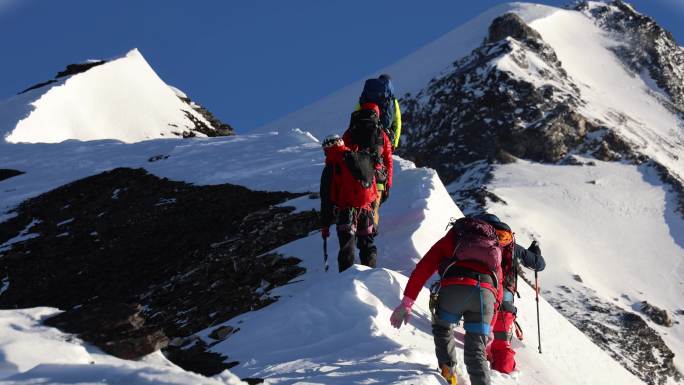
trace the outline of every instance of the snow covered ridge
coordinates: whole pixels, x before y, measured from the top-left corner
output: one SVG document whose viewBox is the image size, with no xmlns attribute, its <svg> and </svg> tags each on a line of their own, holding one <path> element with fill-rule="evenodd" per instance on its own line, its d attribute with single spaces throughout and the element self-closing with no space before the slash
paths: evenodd
<svg viewBox="0 0 684 385">
<path fill-rule="evenodd" d="M 5 142 L 54 143 L 70 139 L 85 140 L 114 139 L 129 143 L 157 138 L 230 135 L 234 132 L 230 126 L 221 122 L 205 109 L 193 102 L 184 94 L 176 92 L 159 78 L 138 50 L 134 49 L 122 57 L 107 61 L 93 61 L 68 67 L 53 80 L 34 86 L 7 100 L 0 102 L 0 134 Z"/>
<path fill-rule="evenodd" d="M 108 355 L 72 336 L 41 324 L 42 319 L 60 313 L 57 309 L 42 307 L 25 310 L 0 310 L 0 357 L 0 383 L 4 385 L 43 384 L 85 384 L 100 383 L 142 385 L 179 385 L 184 384 L 227 385 L 246 385 L 227 370 L 212 379 L 182 370 L 170 362 L 159 352 L 150 355 L 139 361 L 121 360 Z"/>
<path fill-rule="evenodd" d="M 618 57 L 637 74 L 647 73 L 654 82 L 655 89 L 669 96 L 673 102 L 672 107 L 684 114 L 684 51 L 675 40 L 671 33 L 658 25 L 656 21 L 646 15 L 638 13 L 633 7 L 620 0 L 609 3 L 591 2 L 581 2 L 576 8 L 594 19 L 598 25 L 623 44 L 612 47 Z"/>
<path fill-rule="evenodd" d="M 412 325 L 399 331 L 390 328 L 388 318 L 418 258 L 442 235 L 450 218 L 462 216 L 435 171 L 418 167 L 396 156 L 394 194 L 381 209 L 383 228 L 377 240 L 380 268 L 371 270 L 355 267 L 342 275 L 335 274 L 335 257 L 331 258 L 331 273 L 323 272 L 320 233 L 313 232 L 272 252 L 299 258 L 306 273 L 289 284 L 269 291 L 267 286 L 261 290 L 279 301 L 258 311 L 249 312 L 221 324 L 207 323 L 205 329 L 177 342 L 202 341 L 215 351 L 241 363 L 230 370 L 241 377 L 264 377 L 268 384 L 314 383 L 325 384 L 368 383 L 371 379 L 383 384 L 441 384 L 435 365 L 426 292 L 421 293 Z M 309 134 L 296 130 L 289 133 L 237 136 L 186 141 L 156 140 L 128 144 L 111 141 L 5 145 L 0 155 L 0 164 L 24 169 L 26 173 L 1 181 L 0 204 L 12 204 L 67 183 L 116 166 L 143 167 L 153 174 L 200 185 L 234 182 L 256 189 L 275 191 L 312 191 L 318 186 L 323 159 L 319 142 Z M 93 382 L 143 384 L 235 384 L 237 379 L 226 372 L 207 378 L 179 370 L 157 352 L 136 362 L 117 360 L 74 337 L 46 327 L 39 321 L 58 312 L 54 309 L 9 310 L 0 315 L 0 384 L 64 384 Z M 494 385 L 546 384 L 636 384 L 641 383 L 543 301 L 541 305 L 542 335 L 553 349 L 540 356 L 536 350 L 534 296 L 529 288 L 521 287 L 520 321 L 527 334 L 525 342 L 516 345 L 520 370 L 512 376 L 494 374 Z M 183 204 L 183 198 L 174 195 L 176 187 L 165 190 L 160 196 L 168 199 L 150 199 L 149 182 L 138 184 L 126 173 L 111 184 L 102 183 L 102 175 L 91 178 L 105 192 L 92 190 L 85 179 L 77 182 L 91 198 L 72 203 L 77 195 L 65 188 L 59 189 L 67 201 L 49 200 L 60 215 L 48 215 L 51 221 L 31 226 L 25 233 L 39 232 L 41 236 L 10 245 L 18 266 L 30 270 L 31 266 L 20 265 L 32 243 L 48 237 L 57 245 L 72 240 L 77 248 L 91 242 L 104 243 L 108 226 L 93 233 L 95 222 L 118 215 L 117 207 L 150 201 L 151 209 L 135 209 L 142 214 L 151 210 L 166 211 Z M 10 273 L 1 277 L 4 297 L 21 287 Z M 205 281 L 200 276 L 215 270 L 199 268 L 197 278 L 178 276 L 172 282 L 184 281 L 191 286 Z M 281 204 L 308 210 L 312 201 L 306 196 Z M 175 214 L 166 222 L 182 231 L 190 231 Z M 19 212 L 15 237 L 27 228 Z M 230 238 L 221 244 L 209 245 L 214 250 L 233 246 Z M 336 254 L 336 242 L 329 243 L 331 257 Z M 68 276 L 73 281 L 93 270 Z M 110 207 L 103 215 L 93 207 Z M 263 159 L 255 160 L 253 153 L 259 149 Z M 82 265 L 69 263 L 70 268 L 81 270 Z M 137 185 L 137 192 L 123 183 Z M 462 371 L 460 383 L 468 383 Z M 462 328 L 456 334 L 462 342 Z M 183 318 L 182 311 L 172 313 Z"/>
<path fill-rule="evenodd" d="M 577 261 L 578 255 L 592 255 L 591 260 L 566 266 L 549 263 L 554 289 L 545 293 L 552 303 L 582 330 L 644 381 L 658 383 L 681 380 L 683 329 L 677 324 L 669 331 L 654 322 L 644 322 L 634 311 L 641 311 L 640 303 L 649 299 L 665 306 L 670 315 L 680 312 L 676 300 L 683 292 L 671 296 L 665 288 L 650 290 L 651 283 L 644 283 L 643 290 L 631 293 L 618 282 L 607 286 L 603 279 L 573 281 L 575 275 L 597 274 L 616 275 L 612 265 L 599 263 L 613 253 L 607 250 L 597 254 L 596 247 L 585 249 L 581 245 L 597 233 L 609 238 L 611 223 L 595 228 L 588 220 L 602 210 L 583 210 L 576 206 L 591 206 L 603 193 L 615 200 L 619 193 L 600 185 L 591 200 L 578 204 L 577 193 L 597 180 L 575 181 L 567 178 L 587 166 L 586 175 L 602 174 L 600 160 L 619 161 L 637 169 L 631 171 L 665 191 L 642 215 L 656 220 L 642 228 L 645 218 L 630 225 L 624 234 L 648 233 L 650 239 L 662 239 L 650 254 L 662 264 L 652 269 L 669 282 L 680 284 L 679 259 L 684 253 L 680 236 L 684 211 L 684 163 L 679 157 L 684 151 L 684 124 L 678 101 L 679 73 L 684 73 L 680 47 L 667 43 L 667 34 L 651 21 L 621 2 L 580 4 L 578 10 L 559 10 L 530 21 L 510 13 L 494 19 L 483 45 L 456 62 L 417 94 L 404 97 L 407 136 L 401 155 L 438 170 L 465 211 L 476 211 L 487 207 L 515 223 L 526 222 L 529 233 L 555 240 L 547 221 L 526 219 L 537 217 L 536 211 L 558 214 L 553 219 L 565 222 L 583 212 L 575 231 L 583 236 L 574 239 L 566 238 L 550 255 Z M 634 246 L 614 258 L 612 263 L 630 266 L 621 277 L 633 275 L 629 282 L 639 281 L 644 271 Z M 622 170 L 613 185 L 622 184 L 627 192 L 648 191 L 637 178 Z M 565 192 L 549 202 L 538 191 L 554 177 Z M 605 210 L 605 216 L 633 223 L 636 219 L 622 210 Z M 640 206 L 645 193 L 627 196 L 620 204 Z M 519 158 L 557 165 L 542 172 L 534 163 L 522 162 Z M 642 333 L 640 340 L 626 344 L 635 329 Z M 622 242 L 605 245 L 610 251 L 622 248 Z M 536 188 L 531 192 L 521 186 L 523 180 Z M 538 198 L 528 202 L 521 191 Z M 633 262 L 624 260 L 626 254 L 635 254 Z M 613 318 L 600 316 L 601 312 L 611 314 Z M 648 282 L 663 280 L 652 276 Z M 557 227 L 559 234 L 569 229 Z M 558 209 L 569 203 L 567 211 Z"/>
<path fill-rule="evenodd" d="M 680 48 L 665 30 L 621 1 L 581 3 L 577 9 L 562 9 L 534 4 L 516 3 L 494 8 L 402 60 L 369 76 L 390 72 L 400 93 L 405 125 L 399 155 L 437 170 L 461 209 L 467 213 L 488 208 L 521 230 L 518 239 L 539 238 L 549 262 L 544 294 L 562 314 L 643 381 L 650 383 L 678 383 L 684 364 L 684 328 L 678 315 L 672 327 L 664 327 L 651 320 L 641 305 L 644 300 L 665 309 L 669 315 L 681 314 L 681 259 L 684 254 L 684 241 L 681 237 L 684 206 L 684 124 L 677 94 L 683 69 Z M 340 111 L 340 106 L 354 104 L 362 86 L 362 80 L 259 130 L 299 127 L 322 135 L 342 130 L 348 123 L 348 110 Z M 626 343 L 630 330 L 640 330 L 643 343 Z M 601 182 L 607 170 L 615 171 L 603 161 L 620 168 L 611 182 Z M 610 318 L 592 314 L 588 306 L 609 310 Z M 639 242 L 624 242 L 624 234 L 645 234 Z M 643 259 L 660 265 L 644 275 Z M 654 251 L 634 252 L 640 244 L 653 245 Z M 618 276 L 623 279 L 608 283 L 601 278 Z M 553 194 L 544 188 L 553 179 Z M 572 218 L 572 231 L 562 224 Z M 639 290 L 628 282 L 639 282 Z M 621 236 L 612 231 L 621 227 Z M 538 163 L 551 164 L 542 169 Z M 580 275 L 583 282 L 573 280 Z"/>
</svg>

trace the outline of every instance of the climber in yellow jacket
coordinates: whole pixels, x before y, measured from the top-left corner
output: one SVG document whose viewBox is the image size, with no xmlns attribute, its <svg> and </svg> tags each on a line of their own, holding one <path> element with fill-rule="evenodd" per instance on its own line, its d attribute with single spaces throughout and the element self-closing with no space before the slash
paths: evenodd
<svg viewBox="0 0 684 385">
<path fill-rule="evenodd" d="M 391 154 L 385 154 L 389 162 L 393 162 L 391 155 L 399 145 L 401 130 L 401 113 L 398 100 L 395 96 L 390 76 L 386 74 L 382 74 L 377 78 L 366 79 L 362 93 L 356 106 L 357 112 L 364 105 L 374 104 L 379 108 L 380 114 L 379 118 L 382 128 L 389 139 L 391 146 Z M 378 191 L 377 200 L 373 203 L 374 221 L 375 228 L 377 229 L 379 225 L 379 206 L 388 199 L 391 183 L 377 183 L 376 186 Z M 379 176 L 377 180 L 383 180 Z"/>
<path fill-rule="evenodd" d="M 380 120 L 383 128 L 390 139 L 393 151 L 399 146 L 402 125 L 400 108 L 398 100 L 395 96 L 390 76 L 385 73 L 376 78 L 366 80 L 363 91 L 356 106 L 356 110 L 359 110 L 361 105 L 367 103 L 375 103 L 380 109 Z"/>
</svg>

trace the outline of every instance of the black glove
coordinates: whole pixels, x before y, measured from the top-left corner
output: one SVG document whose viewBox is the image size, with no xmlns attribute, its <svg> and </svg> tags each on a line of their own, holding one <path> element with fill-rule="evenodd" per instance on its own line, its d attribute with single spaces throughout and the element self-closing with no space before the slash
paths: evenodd
<svg viewBox="0 0 684 385">
<path fill-rule="evenodd" d="M 526 249 L 529 251 L 539 256 L 541 255 L 541 251 L 538 245 L 538 243 L 536 240 L 532 242 L 532 244 Z"/>
<path fill-rule="evenodd" d="M 382 194 L 380 203 L 383 204 L 388 198 L 390 194 L 389 192 L 389 188 L 386 184 L 385 189 L 381 194 Z"/>
</svg>

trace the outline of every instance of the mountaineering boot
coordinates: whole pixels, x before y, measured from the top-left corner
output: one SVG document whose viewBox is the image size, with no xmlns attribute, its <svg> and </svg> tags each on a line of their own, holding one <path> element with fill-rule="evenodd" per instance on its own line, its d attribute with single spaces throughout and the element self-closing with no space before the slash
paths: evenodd
<svg viewBox="0 0 684 385">
<path fill-rule="evenodd" d="M 441 364 L 441 372 L 442 376 L 446 379 L 449 384 L 450 385 L 457 385 L 457 379 L 455 374 L 451 366 L 445 363 L 446 364 Z"/>
</svg>

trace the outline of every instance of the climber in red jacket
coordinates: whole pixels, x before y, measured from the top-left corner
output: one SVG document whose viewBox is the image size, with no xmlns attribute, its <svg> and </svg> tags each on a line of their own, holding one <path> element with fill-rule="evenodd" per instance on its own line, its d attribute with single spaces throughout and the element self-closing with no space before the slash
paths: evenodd
<svg viewBox="0 0 684 385">
<path fill-rule="evenodd" d="M 352 266 L 355 259 L 354 242 L 359 249 L 361 263 L 370 267 L 376 267 L 377 249 L 373 243 L 375 234 L 373 219 L 373 204 L 376 200 L 378 195 L 375 180 L 375 165 L 368 153 L 352 151 L 344 144 L 342 139 L 335 134 L 324 139 L 323 146 L 326 157 L 325 166 L 321 178 L 320 190 L 322 223 L 323 227 L 322 234 L 325 239 L 329 236 L 329 228 L 332 223 L 336 223 L 337 234 L 340 247 L 338 257 L 338 264 L 340 273 Z"/>
<path fill-rule="evenodd" d="M 440 278 L 433 320 L 433 336 L 435 341 L 438 364 L 443 376 L 454 385 L 456 381 L 454 371 L 456 359 L 452 325 L 464 320 L 465 337 L 464 344 L 464 359 L 472 385 L 490 385 L 490 380 L 487 366 L 486 347 L 492 324 L 496 318 L 496 312 L 506 299 L 504 286 L 506 266 L 512 265 L 512 258 L 520 258 L 524 265 L 539 271 L 546 266 L 541 255 L 516 244 L 510 227 L 491 214 L 486 213 L 477 216 L 462 218 L 454 222 L 451 230 L 431 248 L 416 266 L 405 289 L 403 301 L 394 311 L 391 318 L 392 325 L 398 328 L 409 320 L 413 304 L 424 284 L 438 270 Z"/>
</svg>

